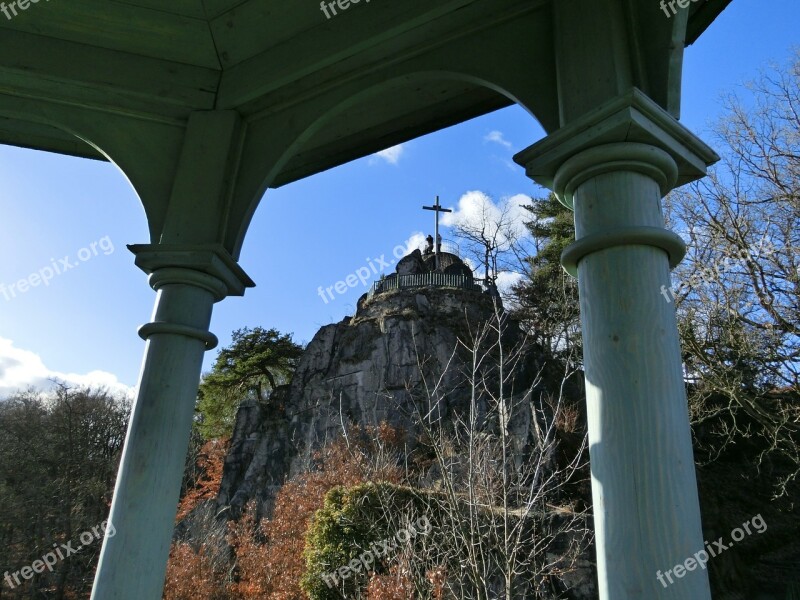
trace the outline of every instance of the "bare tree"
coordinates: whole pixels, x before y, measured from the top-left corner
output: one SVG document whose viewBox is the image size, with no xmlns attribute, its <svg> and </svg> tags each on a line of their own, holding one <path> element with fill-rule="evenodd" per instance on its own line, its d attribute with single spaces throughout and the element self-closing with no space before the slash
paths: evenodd
<svg viewBox="0 0 800 600">
<path fill-rule="evenodd" d="M 80 388 L 74 389 L 58 383 L 55 392 L 49 395 L 32 390 L 20 393 L 0 403 L 0 501 L 4 507 L 0 514 L 0 567 L 13 573 L 51 550 L 56 543 L 74 542 L 76 536 L 97 526 L 107 518 L 117 466 L 123 443 L 130 409 L 129 400 L 114 397 L 103 390 Z M 48 589 L 47 596 L 57 600 L 90 590 L 100 544 L 85 545 L 80 552 L 58 562 L 53 572 L 40 573 L 10 591 L 10 597 L 41 597 Z"/>
<path fill-rule="evenodd" d="M 445 373 L 424 380 L 425 395 L 417 404 L 416 423 L 420 429 L 422 445 L 434 456 L 429 472 L 418 475 L 412 486 L 429 506 L 435 531 L 415 548 L 409 546 L 403 558 L 406 570 L 415 573 L 419 594 L 430 587 L 433 576 L 447 597 L 481 600 L 560 597 L 557 588 L 572 577 L 591 580 L 591 568 L 577 575 L 576 570 L 592 540 L 587 504 L 575 500 L 574 487 L 586 482 L 587 436 L 563 394 L 563 384 L 552 393 L 544 393 L 541 378 L 522 387 L 520 381 L 526 354 L 524 341 L 507 348 L 507 315 L 497 303 L 492 319 L 470 329 L 469 339 L 462 341 L 445 369 L 463 368 L 469 394 L 464 412 L 450 412 L 444 421 L 439 418 L 439 403 L 453 391 L 441 388 Z M 419 357 L 420 373 L 430 372 L 423 357 Z M 394 519 L 411 517 L 395 513 Z"/>
<path fill-rule="evenodd" d="M 662 290 L 666 301 L 677 301 L 687 373 L 690 379 L 690 402 L 694 425 L 704 425 L 715 434 L 698 444 L 710 460 L 721 453 L 729 443 L 756 435 L 762 439 L 761 461 L 774 454 L 796 466 L 777 483 L 780 496 L 800 472 L 800 453 L 797 446 L 800 421 L 800 51 L 786 69 L 774 66 L 748 86 L 749 99 L 732 94 L 725 98 L 726 115 L 713 130 L 723 151 L 723 159 L 707 178 L 667 197 L 667 207 L 671 225 L 689 239 L 689 255 L 676 272 L 677 286 L 670 292 Z"/>
<path fill-rule="evenodd" d="M 503 272 L 523 273 L 528 268 L 526 258 L 529 254 L 530 244 L 523 221 L 520 217 L 519 207 L 512 198 L 495 203 L 489 196 L 479 195 L 470 214 L 446 216 L 446 222 L 449 222 L 456 238 L 463 242 L 465 256 L 470 259 L 483 270 L 487 283 L 496 285 L 499 274 Z"/>
</svg>

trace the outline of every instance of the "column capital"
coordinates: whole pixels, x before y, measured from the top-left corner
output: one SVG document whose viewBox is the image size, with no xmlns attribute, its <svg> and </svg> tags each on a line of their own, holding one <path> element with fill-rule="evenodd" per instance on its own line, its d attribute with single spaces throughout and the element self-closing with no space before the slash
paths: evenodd
<svg viewBox="0 0 800 600">
<path fill-rule="evenodd" d="M 638 89 L 633 88 L 628 92 L 609 101 L 515 155 L 514 160 L 526 169 L 527 175 L 536 182 L 554 191 L 565 205 L 573 207 L 572 193 L 575 187 L 592 176 L 611 171 L 633 170 L 653 175 L 661 186 L 663 195 L 677 185 L 682 185 L 705 176 L 707 167 L 720 159 L 713 150 L 661 107 Z M 626 151 L 620 152 L 623 145 L 629 147 Z M 619 161 L 622 153 L 626 157 Z"/>
<path fill-rule="evenodd" d="M 175 278 L 168 273 L 176 275 L 184 273 L 179 279 L 186 279 L 185 283 L 203 286 L 200 279 L 214 278 L 217 282 L 212 289 L 218 301 L 227 296 L 242 296 L 247 288 L 256 287 L 251 279 L 225 248 L 220 244 L 135 244 L 127 247 L 135 256 L 135 264 L 150 276 L 150 283 L 155 289 Z M 194 272 L 199 276 L 196 281 L 191 281 L 190 272 Z"/>
</svg>

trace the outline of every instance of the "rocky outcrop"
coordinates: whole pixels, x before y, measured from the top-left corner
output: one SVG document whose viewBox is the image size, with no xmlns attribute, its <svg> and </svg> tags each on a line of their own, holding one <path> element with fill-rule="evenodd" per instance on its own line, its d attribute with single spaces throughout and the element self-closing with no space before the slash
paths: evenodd
<svg viewBox="0 0 800 600">
<path fill-rule="evenodd" d="M 479 443 L 492 444 L 502 427 L 512 444 L 512 469 L 523 474 L 519 480 L 535 488 L 544 471 L 552 471 L 561 459 L 553 448 L 542 449 L 541 392 L 534 383 L 542 367 L 537 351 L 526 344 L 519 326 L 511 320 L 496 297 L 474 285 L 463 288 L 430 285 L 413 288 L 387 289 L 359 299 L 355 316 L 320 329 L 305 350 L 290 384 L 275 391 L 267 404 L 247 401 L 239 410 L 215 508 L 216 514 L 234 518 L 254 499 L 261 517 L 271 515 L 276 494 L 287 479 L 308 469 L 315 451 L 340 436 L 351 423 L 362 428 L 386 423 L 406 433 L 404 457 L 412 467 L 416 489 L 421 494 L 441 494 L 442 464 L 428 457 L 429 449 L 423 444 L 414 452 L 426 428 L 452 430 L 463 426 L 469 413 L 476 415 Z M 596 597 L 592 555 L 587 551 L 564 567 L 548 593 L 536 597 L 587 600 Z M 587 522 L 575 528 L 562 524 L 560 520 L 573 522 L 574 511 L 566 516 L 555 511 L 547 516 L 527 517 L 531 528 L 535 522 L 558 533 L 548 552 L 569 557 L 581 545 Z M 459 486 L 467 479 L 470 463 L 469 455 L 454 450 L 447 458 L 447 476 Z M 486 391 L 498 389 L 498 341 L 508 354 L 521 352 L 503 374 L 505 385 L 502 405 Z M 430 259 L 417 252 L 403 260 L 397 271 L 413 277 L 429 267 Z M 454 273 L 461 268 L 471 283 L 471 271 L 453 254 L 439 266 Z M 487 322 L 495 325 L 484 339 L 478 333 Z M 472 349 L 483 359 L 474 374 Z M 530 469 L 534 456 L 540 456 L 542 469 Z M 529 536 L 540 542 L 543 530 Z M 547 561 L 557 564 L 561 558 L 549 556 Z M 495 327 L 502 322 L 500 338 Z"/>
<path fill-rule="evenodd" d="M 466 372 L 470 361 L 459 341 L 468 342 L 479 324 L 490 319 L 498 308 L 491 294 L 467 289 L 424 287 L 387 291 L 359 300 L 356 315 L 320 329 L 306 349 L 290 385 L 277 389 L 268 403 L 246 402 L 240 408 L 213 515 L 235 516 L 251 500 L 256 500 L 261 514 L 270 515 L 275 494 L 289 477 L 305 469 L 314 450 L 340 435 L 345 424 L 374 425 L 384 422 L 407 431 L 413 444 L 420 413 L 446 427 L 465 411 L 470 392 Z M 713 541 L 758 514 L 770 528 L 750 536 L 713 560 L 709 567 L 714 597 L 726 600 L 782 600 L 799 587 L 796 566 L 798 550 L 796 495 L 777 501 L 772 498 L 774 478 L 791 472 L 792 465 L 756 464 L 751 460 L 765 450 L 754 441 L 728 449 L 714 462 L 697 468 L 705 538 Z M 561 592 L 554 596 L 588 600 L 596 597 L 595 565 L 592 552 L 584 552 L 560 577 Z M 508 429 L 516 445 L 515 461 L 519 464 L 528 459 L 536 427 L 528 411 L 518 411 Z M 530 352 L 514 371 L 519 392 L 528 392 L 540 365 L 535 352 Z M 417 251 L 398 264 L 398 275 L 414 275 L 430 272 L 430 259 Z M 558 464 L 575 455 L 583 434 L 561 435 Z M 587 482 L 569 488 L 569 501 L 590 502 Z M 557 564 L 569 542 L 548 548 L 547 563 Z M 510 322 L 504 336 L 507 348 L 518 342 L 522 333 Z M 425 490 L 436 490 L 438 474 L 434 468 L 420 481 Z M 425 393 L 425 384 L 439 380 L 439 388 L 448 392 L 433 398 Z M 537 403 L 537 393 L 517 393 L 516 400 Z M 569 386 L 567 397 L 582 398 L 582 386 Z M 442 269 L 460 269 L 457 262 L 448 257 Z M 463 468 L 463 457 L 453 456 L 453 469 Z M 204 512 L 192 517 L 202 522 Z M 702 428 L 695 427 L 695 435 L 702 435 Z M 545 373 L 544 380 L 557 380 Z"/>
<path fill-rule="evenodd" d="M 489 296 L 475 291 L 429 287 L 412 290 L 404 289 L 384 293 L 370 300 L 362 296 L 355 316 L 320 329 L 306 349 L 290 385 L 276 391 L 267 405 L 251 402 L 243 404 L 238 415 L 217 503 L 219 509 L 230 509 L 234 515 L 251 499 L 257 500 L 263 514 L 269 514 L 275 492 L 287 478 L 303 469 L 315 449 L 341 435 L 344 426 L 351 423 L 365 426 L 386 423 L 410 433 L 413 444 L 415 420 L 420 414 L 443 423 L 448 422 L 455 412 L 463 411 L 470 396 L 464 372 L 464 348 L 458 340 L 469 340 L 469 330 L 488 320 L 498 309 Z M 518 373 L 518 387 L 527 391 L 536 368 L 534 359 L 523 361 L 526 366 Z M 513 425 L 516 435 L 523 441 L 530 433 L 530 419 L 522 412 Z M 426 396 L 423 381 L 433 382 L 440 379 L 439 389 L 448 391 L 435 399 Z M 520 332 L 512 323 L 503 335 L 510 347 L 519 340 Z"/>
</svg>

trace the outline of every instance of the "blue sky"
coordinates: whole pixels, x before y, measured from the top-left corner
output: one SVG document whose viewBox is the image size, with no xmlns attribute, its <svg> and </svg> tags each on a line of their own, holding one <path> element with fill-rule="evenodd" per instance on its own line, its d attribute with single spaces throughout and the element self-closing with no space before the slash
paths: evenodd
<svg viewBox="0 0 800 600">
<path fill-rule="evenodd" d="M 124 245 L 149 242 L 144 214 L 136 195 L 114 165 L 0 145 L 0 200 L 4 214 L 0 227 L 0 286 L 0 397 L 28 384 L 41 385 L 51 376 L 75 383 L 94 383 L 122 389 L 136 385 L 144 346 L 135 329 L 149 320 L 155 296 Z M 253 221 L 240 261 L 258 285 L 243 298 L 230 298 L 217 305 L 211 327 L 225 345 L 233 329 L 260 325 L 294 333 L 296 341 L 308 342 L 319 328 L 353 313 L 357 299 L 367 288 L 359 285 L 325 303 L 317 293 L 384 255 L 390 261 L 394 247 L 432 229 L 432 215 L 420 209 L 439 195 L 443 205 L 454 207 L 467 192 L 480 191 L 499 201 L 520 194 L 543 194 L 511 160 L 513 154 L 541 138 L 544 132 L 531 117 L 515 106 L 411 142 L 380 156 L 369 157 L 267 193 Z M 770 61 L 785 62 L 798 39 L 800 4 L 797 0 L 735 0 L 709 31 L 685 55 L 682 122 L 713 144 L 706 129 L 721 113 L 720 94 L 737 89 Z M 12 295 L 7 286 L 32 274 L 64 269 L 64 257 L 72 268 L 53 275 L 48 284 Z M 207 355 L 206 369 L 217 355 L 215 350 Z"/>
</svg>

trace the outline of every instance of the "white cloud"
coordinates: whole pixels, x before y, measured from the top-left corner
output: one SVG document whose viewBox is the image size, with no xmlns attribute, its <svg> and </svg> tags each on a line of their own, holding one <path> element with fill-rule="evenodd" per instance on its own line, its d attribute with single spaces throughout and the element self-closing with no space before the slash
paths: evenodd
<svg viewBox="0 0 800 600">
<path fill-rule="evenodd" d="M 416 249 L 423 249 L 426 245 L 426 237 L 424 233 L 420 232 L 415 232 L 405 241 L 406 251 L 405 255 L 408 255 Z"/>
<path fill-rule="evenodd" d="M 503 271 L 498 274 L 496 283 L 498 290 L 505 299 L 511 297 L 511 291 L 512 287 L 523 279 L 524 279 L 524 275 L 520 273 L 508 271 Z"/>
<path fill-rule="evenodd" d="M 512 147 L 512 143 L 505 139 L 504 134 L 498 130 L 492 131 L 484 137 L 484 142 L 491 142 L 499 144 L 509 149 Z"/>
<path fill-rule="evenodd" d="M 51 380 L 55 379 L 76 386 L 105 387 L 109 392 L 132 395 L 133 388 L 121 383 L 115 375 L 102 371 L 93 371 L 86 374 L 64 373 L 48 369 L 44 364 L 40 356 L 33 352 L 15 347 L 12 340 L 0 337 L 0 400 L 31 387 L 41 390 L 50 390 L 54 385 Z"/>
<path fill-rule="evenodd" d="M 521 273 L 512 271 L 501 271 L 497 274 L 496 283 L 497 288 L 503 299 L 506 308 L 515 308 L 518 306 L 512 293 L 512 289 L 514 285 L 523 280 L 525 276 Z M 463 257 L 463 261 L 472 269 L 475 278 L 482 281 L 486 275 L 481 265 L 477 265 L 474 260 L 468 257 Z"/>
<path fill-rule="evenodd" d="M 460 198 L 452 213 L 445 213 L 442 217 L 442 223 L 448 227 L 459 227 L 474 231 L 482 229 L 484 224 L 488 224 L 487 228 L 491 233 L 496 229 L 498 222 L 503 224 L 497 235 L 497 241 L 503 251 L 510 249 L 509 242 L 513 240 L 519 250 L 525 253 L 531 252 L 532 237 L 524 222 L 531 220 L 532 214 L 523 207 L 532 203 L 531 197 L 524 194 L 518 194 L 495 201 L 482 191 L 469 191 Z M 496 281 L 498 289 L 506 302 L 511 302 L 511 287 L 525 277 L 515 270 L 513 259 L 509 263 L 500 266 Z M 468 247 L 472 244 L 452 237 L 462 246 L 462 257 L 472 270 L 477 278 L 481 279 L 485 277 L 483 264 L 476 263 L 476 257 L 463 256 L 464 250 L 468 254 L 475 250 Z"/>
<path fill-rule="evenodd" d="M 460 226 L 472 229 L 479 229 L 483 223 L 495 224 L 503 220 L 507 225 L 509 235 L 518 239 L 523 240 L 529 237 L 530 233 L 524 222 L 531 219 L 531 213 L 523 208 L 524 205 L 531 205 L 531 197 L 524 194 L 518 194 L 500 200 L 496 202 L 488 195 L 480 191 L 468 191 L 459 200 L 458 205 L 452 213 L 444 213 L 441 219 L 442 224 L 449 227 L 455 227 Z M 497 240 L 502 244 L 506 243 L 507 237 L 501 234 Z"/>
<path fill-rule="evenodd" d="M 375 164 L 378 158 L 382 159 L 388 163 L 393 165 L 397 165 L 405 150 L 404 144 L 400 144 L 386 149 L 374 154 L 372 159 L 370 160 L 370 164 Z"/>
</svg>

